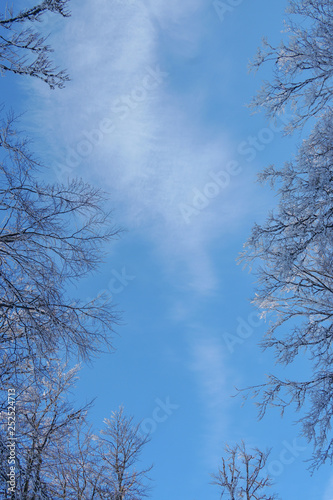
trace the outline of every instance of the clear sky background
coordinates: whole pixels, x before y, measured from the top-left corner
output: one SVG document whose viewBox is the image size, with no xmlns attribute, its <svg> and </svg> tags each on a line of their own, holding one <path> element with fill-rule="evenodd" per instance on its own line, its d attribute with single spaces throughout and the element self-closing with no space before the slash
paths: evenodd
<svg viewBox="0 0 333 500">
<path fill-rule="evenodd" d="M 294 409 L 290 409 L 282 420 L 274 409 L 259 423 L 252 400 L 242 407 L 241 397 L 233 398 L 235 388 L 264 382 L 266 373 L 287 374 L 288 370 L 275 367 L 272 353 L 262 353 L 257 344 L 267 328 L 249 302 L 254 292 L 254 277 L 235 263 L 255 221 L 260 222 L 276 202 L 275 194 L 255 183 L 257 173 L 271 163 L 280 165 L 292 156 L 300 137 L 282 138 L 282 122 L 267 123 L 263 114 L 251 116 L 247 105 L 265 77 L 271 78 L 270 68 L 250 76 L 246 68 L 264 35 L 274 44 L 281 40 L 286 1 L 243 0 L 223 2 L 230 7 L 223 15 L 209 0 L 71 0 L 72 17 L 66 20 L 50 15 L 43 22 L 59 66 L 67 68 L 72 79 L 65 89 L 52 91 L 38 81 L 6 77 L 1 80 L 4 99 L 21 117 L 21 126 L 33 139 L 33 149 L 48 167 L 45 177 L 53 181 L 78 176 L 110 192 L 110 205 L 114 210 L 114 222 L 126 229 L 120 240 L 111 243 L 100 273 L 82 282 L 74 294 L 87 298 L 107 289 L 124 315 L 114 340 L 115 353 L 102 356 L 89 367 L 83 366 L 76 396 L 78 405 L 97 396 L 91 416 L 96 429 L 120 404 L 152 433 L 152 441 L 147 445 L 143 461 L 154 464 L 152 500 L 218 500 L 219 490 L 210 484 L 210 473 L 216 472 L 225 443 L 234 444 L 243 438 L 249 447 L 272 448 L 269 469 L 276 481 L 275 491 L 285 500 L 333 500 L 333 477 L 327 466 L 310 478 L 305 461 L 311 456 L 311 446 L 298 437 Z M 295 366 L 289 371 L 295 375 L 307 366 Z"/>
</svg>

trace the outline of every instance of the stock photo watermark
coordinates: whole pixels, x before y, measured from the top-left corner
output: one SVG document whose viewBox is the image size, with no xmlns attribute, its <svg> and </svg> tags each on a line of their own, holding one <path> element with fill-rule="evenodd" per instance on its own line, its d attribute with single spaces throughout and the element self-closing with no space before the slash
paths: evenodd
<svg viewBox="0 0 333 500">
<path fill-rule="evenodd" d="M 275 477 L 280 476 L 284 471 L 286 466 L 293 464 L 300 456 L 303 452 L 307 450 L 307 446 L 299 444 L 297 437 L 291 443 L 285 440 L 282 443 L 283 446 L 276 460 L 270 460 L 267 466 L 263 471 L 264 474 Z"/>
<path fill-rule="evenodd" d="M 244 0 L 228 0 L 224 1 L 218 0 L 214 0 L 212 4 L 216 13 L 222 23 L 225 19 L 226 15 L 233 13 L 234 10 L 244 2 Z"/>
<path fill-rule="evenodd" d="M 135 278 L 135 276 L 128 274 L 125 267 L 123 267 L 120 272 L 114 269 L 113 269 L 111 273 L 113 275 L 108 284 L 108 291 L 111 291 L 112 294 L 118 294 L 122 292 L 128 286 L 129 282 L 133 281 Z"/>
<path fill-rule="evenodd" d="M 101 145 L 105 137 L 116 131 L 117 127 L 117 121 L 124 121 L 130 114 L 135 109 L 148 99 L 150 93 L 162 85 L 169 75 L 166 71 L 162 71 L 158 65 L 154 67 L 147 67 L 145 76 L 142 78 L 141 83 L 135 86 L 128 94 L 120 96 L 114 100 L 110 109 L 110 114 L 102 119 L 97 126 L 89 130 L 83 130 L 81 133 L 81 138 L 74 146 L 67 149 L 67 153 L 63 163 L 56 163 L 55 168 L 57 176 L 61 179 L 65 175 L 70 175 L 73 170 L 77 169 L 82 162 L 92 155 L 95 148 Z"/>
<path fill-rule="evenodd" d="M 242 173 L 243 169 L 239 161 L 233 160 L 228 162 L 223 170 L 217 171 L 212 170 L 208 173 L 209 181 L 201 188 L 196 187 L 192 188 L 191 200 L 186 203 L 179 203 L 178 207 L 181 215 L 186 224 L 190 224 L 192 217 L 198 215 L 209 206 L 212 200 L 220 195 L 231 183 L 234 178 Z M 272 120 L 268 127 L 261 128 L 256 135 L 250 135 L 244 140 L 239 143 L 237 147 L 237 153 L 241 156 L 248 162 L 254 161 L 258 153 L 262 152 L 274 139 L 277 134 L 283 131 L 285 127 L 293 116 L 286 113 L 276 120 Z"/>
<path fill-rule="evenodd" d="M 197 215 L 209 205 L 212 199 L 216 198 L 230 183 L 231 177 L 239 175 L 242 171 L 238 161 L 229 161 L 224 170 L 216 171 L 211 170 L 208 174 L 210 179 L 202 189 L 193 188 L 192 193 L 192 199 L 190 203 L 180 203 L 178 206 L 181 214 L 185 222 L 189 224 L 193 215 Z"/>
<path fill-rule="evenodd" d="M 163 401 L 157 397 L 155 400 L 156 405 L 150 417 L 145 418 L 141 423 L 140 427 L 140 431 L 145 435 L 149 434 L 150 435 L 154 433 L 157 429 L 160 424 L 166 422 L 174 412 L 180 408 L 180 405 L 172 403 L 169 396 Z"/>
<path fill-rule="evenodd" d="M 12 389 L 8 389 L 7 404 L 7 442 L 8 454 L 7 463 L 8 467 L 7 478 L 7 491 L 12 497 L 15 493 L 16 489 L 16 392 L 14 388 L 10 388 Z"/>
<path fill-rule="evenodd" d="M 250 338 L 253 334 L 256 328 L 259 327 L 262 322 L 262 320 L 259 313 L 255 312 L 252 312 L 247 316 L 246 321 L 244 318 L 240 317 L 237 318 L 237 325 L 236 332 L 232 334 L 228 333 L 223 333 L 223 340 L 227 348 L 230 353 L 234 353 L 236 346 L 244 344 L 246 340 Z"/>
<path fill-rule="evenodd" d="M 286 126 L 293 117 L 294 116 L 286 114 L 279 116 L 277 120 L 273 120 L 269 123 L 268 127 L 263 127 L 256 135 L 252 135 L 248 136 L 246 140 L 240 142 L 237 148 L 237 152 L 242 156 L 246 156 L 245 160 L 248 162 L 254 161 L 257 156 L 258 152 L 262 152 L 268 144 L 272 143 L 276 135 L 277 134 L 283 131 Z M 278 121 L 281 123 L 276 123 Z"/>
<path fill-rule="evenodd" d="M 102 295 L 107 296 L 110 301 L 112 300 L 114 295 L 117 295 L 121 293 L 128 287 L 129 283 L 135 280 L 136 276 L 132 275 L 127 272 L 126 267 L 122 267 L 120 271 L 116 270 L 117 269 L 112 269 L 111 274 L 112 276 L 109 281 L 106 288 L 99 291 L 98 296 Z M 96 299 L 90 297 L 86 299 L 89 303 Z"/>
<path fill-rule="evenodd" d="M 108 283 L 106 288 L 99 290 L 96 296 L 86 296 L 85 301 L 86 305 L 91 306 L 97 301 L 100 300 L 104 303 L 110 303 L 115 300 L 115 296 L 116 296 L 122 293 L 136 277 L 133 275 L 128 273 L 124 266 L 120 271 L 112 268 L 111 274 L 112 276 Z"/>
</svg>

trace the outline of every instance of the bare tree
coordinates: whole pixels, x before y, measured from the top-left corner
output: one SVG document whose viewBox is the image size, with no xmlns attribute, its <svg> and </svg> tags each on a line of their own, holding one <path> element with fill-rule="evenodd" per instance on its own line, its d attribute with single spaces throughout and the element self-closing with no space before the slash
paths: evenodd
<svg viewBox="0 0 333 500">
<path fill-rule="evenodd" d="M 333 2 L 328 0 L 312 1 L 301 0 L 290 4 L 290 12 L 299 16 L 297 23 L 291 23 L 288 42 L 275 49 L 270 48 L 265 54 L 260 53 L 255 64 L 259 66 L 270 59 L 275 62 L 275 78 L 272 83 L 267 83 L 254 102 L 255 106 L 266 109 L 270 116 L 276 116 L 286 106 L 292 107 L 295 118 L 291 123 L 291 128 L 298 127 L 311 118 L 316 120 L 313 130 L 301 145 L 294 160 L 286 164 L 283 168 L 269 167 L 258 177 L 261 181 L 268 182 L 278 191 L 279 201 L 277 209 L 270 213 L 264 224 L 254 226 L 242 257 L 243 262 L 253 267 L 258 277 L 258 285 L 254 302 L 261 309 L 263 316 L 270 313 L 270 326 L 262 344 L 264 348 L 273 348 L 280 364 L 287 365 L 295 361 L 302 355 L 309 360 L 310 374 L 291 380 L 271 374 L 266 383 L 251 390 L 257 397 L 260 418 L 264 415 L 268 406 L 279 406 L 283 412 L 290 404 L 295 404 L 297 410 L 305 408 L 305 413 L 298 418 L 302 433 L 314 446 L 312 468 L 320 466 L 327 460 L 333 462 L 333 441 L 331 435 L 333 408 L 332 390 L 333 378 L 332 364 L 333 314 L 333 162 L 332 143 L 333 139 L 332 88 L 333 60 L 332 56 L 333 36 Z"/>
<path fill-rule="evenodd" d="M 302 433 L 308 440 L 312 440 L 315 447 L 314 464 L 318 465 L 333 457 L 332 441 L 329 437 L 332 415 L 332 359 L 333 263 L 333 207 L 332 203 L 333 157 L 331 147 L 333 136 L 332 123 L 325 119 L 318 124 L 308 140 L 303 143 L 296 161 L 288 164 L 281 170 L 271 167 L 261 173 L 261 179 L 275 184 L 279 183 L 281 196 L 278 209 L 270 214 L 265 224 L 253 226 L 252 234 L 245 247 L 243 258 L 250 265 L 260 259 L 260 265 L 254 267 L 258 278 L 258 286 L 254 302 L 262 311 L 263 316 L 270 313 L 270 327 L 262 344 L 264 348 L 274 348 L 279 363 L 287 366 L 303 354 L 310 360 L 311 376 L 302 380 L 284 380 L 271 374 L 266 384 L 253 389 L 258 398 L 261 418 L 269 405 L 279 406 L 282 411 L 293 402 L 299 410 L 307 402 L 307 412 L 298 420 L 302 425 Z"/>
<path fill-rule="evenodd" d="M 101 500 L 105 498 L 102 494 L 104 478 L 107 473 L 107 470 L 101 456 L 97 439 L 85 418 L 79 418 L 74 424 L 70 438 L 65 442 L 59 442 L 55 454 L 56 458 L 54 466 L 49 474 L 52 484 L 53 497 L 62 500 Z"/>
<path fill-rule="evenodd" d="M 8 464 L 14 460 L 8 461 L 8 452 L 6 435 L 7 431 L 6 425 L 7 417 L 6 412 L 1 412 L 1 438 L 3 454 L 0 469 L 2 482 L 1 486 L 6 498 L 16 498 L 22 500 L 52 499 L 57 498 L 54 491 L 54 472 L 58 464 L 58 452 L 59 448 L 65 449 L 67 442 L 71 440 L 76 427 L 76 422 L 85 417 L 90 404 L 76 410 L 68 397 L 77 377 L 78 365 L 68 371 L 56 360 L 50 360 L 47 369 L 48 377 L 36 374 L 32 368 L 30 374 L 26 375 L 21 387 L 17 391 L 15 429 L 15 468 L 16 484 L 14 496 L 10 491 L 7 497 L 6 478 L 8 471 Z"/>
<path fill-rule="evenodd" d="M 222 464 L 219 468 L 218 473 L 212 475 L 213 479 L 212 484 L 219 486 L 221 493 L 221 499 L 226 492 L 230 500 L 244 499 L 249 500 L 273 500 L 278 498 L 275 494 L 271 495 L 266 494 L 267 488 L 272 487 L 272 481 L 265 473 L 263 469 L 265 468 L 269 454 L 269 452 L 263 452 L 256 448 L 252 452 L 248 452 L 244 443 L 242 440 L 241 444 L 237 444 L 233 447 L 226 446 L 225 450 L 226 458 L 222 457 Z"/>
<path fill-rule="evenodd" d="M 113 500 L 139 500 L 147 496 L 150 489 L 147 484 L 148 474 L 152 467 L 148 467 L 140 470 L 136 467 L 145 444 L 149 441 L 149 435 L 142 435 L 140 428 L 140 424 L 133 424 L 133 417 L 125 417 L 123 406 L 117 411 L 113 412 L 110 419 L 104 419 L 105 426 L 101 432 L 100 443 L 100 451 L 102 459 L 105 463 L 106 473 L 104 480 L 102 492 L 102 498 Z"/>
<path fill-rule="evenodd" d="M 42 168 L 34 159 L 25 140 L 21 140 L 13 127 L 12 119 L 3 120 L 0 132 L 0 213 L 1 220 L 0 239 L 0 341 L 4 363 L 2 377 L 13 376 L 15 371 L 24 369 L 25 363 L 33 360 L 40 365 L 60 348 L 65 352 L 78 354 L 84 358 L 111 344 L 110 334 L 117 319 L 108 297 L 100 296 L 86 303 L 68 296 L 67 287 L 97 268 L 103 256 L 102 245 L 119 232 L 110 223 L 110 212 L 105 209 L 105 197 L 103 193 L 80 180 L 74 180 L 64 184 L 47 184 L 37 180 L 36 173 Z"/>
<path fill-rule="evenodd" d="M 69 80 L 67 73 L 54 67 L 49 57 L 52 50 L 46 42 L 47 39 L 32 27 L 39 23 L 47 12 L 57 13 L 65 17 L 69 17 L 69 12 L 67 6 L 70 0 L 45 0 L 33 7 L 16 12 L 11 8 L 5 7 L 4 11 L 0 16 L 0 69 L 1 73 L 10 72 L 21 75 L 26 75 L 38 78 L 44 81 L 52 88 L 64 86 L 65 82 Z"/>
</svg>

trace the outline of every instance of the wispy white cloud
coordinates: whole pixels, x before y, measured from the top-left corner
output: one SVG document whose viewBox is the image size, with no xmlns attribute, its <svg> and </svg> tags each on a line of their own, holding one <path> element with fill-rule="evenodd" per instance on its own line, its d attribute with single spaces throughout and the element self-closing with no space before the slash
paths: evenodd
<svg viewBox="0 0 333 500">
<path fill-rule="evenodd" d="M 95 1 L 92 10 L 90 1 L 73 2 L 73 15 L 65 24 L 54 43 L 64 65 L 70 69 L 72 81 L 64 91 L 49 94 L 36 83 L 38 91 L 36 101 L 42 99 L 44 104 L 35 121 L 44 129 L 46 147 L 57 160 L 54 165 L 70 166 L 70 173 L 87 175 L 99 182 L 110 192 L 124 224 L 130 229 L 139 227 L 154 244 L 170 269 L 183 265 L 186 269 L 188 289 L 207 294 L 217 286 L 215 272 L 209 257 L 209 250 L 214 241 L 246 213 L 246 208 L 235 207 L 235 195 L 244 183 L 242 176 L 235 177 L 212 198 L 203 209 L 195 209 L 186 220 L 182 206 L 193 207 L 193 198 L 198 191 L 202 192 L 211 180 L 210 172 L 220 172 L 232 157 L 230 142 L 220 130 L 214 136 L 208 139 L 204 124 L 198 116 L 197 110 L 205 106 L 205 97 L 190 89 L 184 103 L 172 84 L 173 76 L 161 61 L 161 29 L 175 45 L 180 54 L 196 53 L 202 33 L 199 23 L 202 10 L 210 4 L 203 0 L 176 2 L 126 0 L 119 2 Z M 110 133 L 100 132 L 105 119 L 113 125 Z M 151 72 L 161 75 L 154 78 Z M 83 141 L 91 144 L 83 147 Z"/>
</svg>

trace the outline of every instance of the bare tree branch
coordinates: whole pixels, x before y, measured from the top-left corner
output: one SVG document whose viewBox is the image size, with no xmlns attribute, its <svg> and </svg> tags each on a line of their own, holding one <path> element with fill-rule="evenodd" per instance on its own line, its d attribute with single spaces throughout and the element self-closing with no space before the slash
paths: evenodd
<svg viewBox="0 0 333 500">
<path fill-rule="evenodd" d="M 267 489 L 273 485 L 272 480 L 264 473 L 264 469 L 267 463 L 269 452 L 263 452 L 256 448 L 252 452 L 248 452 L 244 443 L 242 440 L 241 444 L 236 444 L 233 448 L 227 445 L 225 449 L 226 458 L 222 457 L 222 463 L 216 474 L 212 474 L 213 479 L 212 484 L 219 486 L 221 493 L 221 498 L 227 493 L 229 500 L 247 499 L 245 500 L 273 500 L 278 498 L 275 494 L 271 495 L 266 494 Z"/>
<path fill-rule="evenodd" d="M 0 16 L 0 74 L 11 72 L 15 74 L 32 76 L 46 82 L 52 88 L 58 87 L 62 88 L 69 79 L 66 71 L 57 69 L 50 60 L 51 48 L 46 42 L 47 38 L 34 29 L 33 23 L 42 21 L 42 17 L 48 12 L 57 13 L 65 17 L 69 16 L 68 4 L 70 0 L 46 0 L 31 8 L 14 13 L 13 9 L 7 9 Z"/>
</svg>

